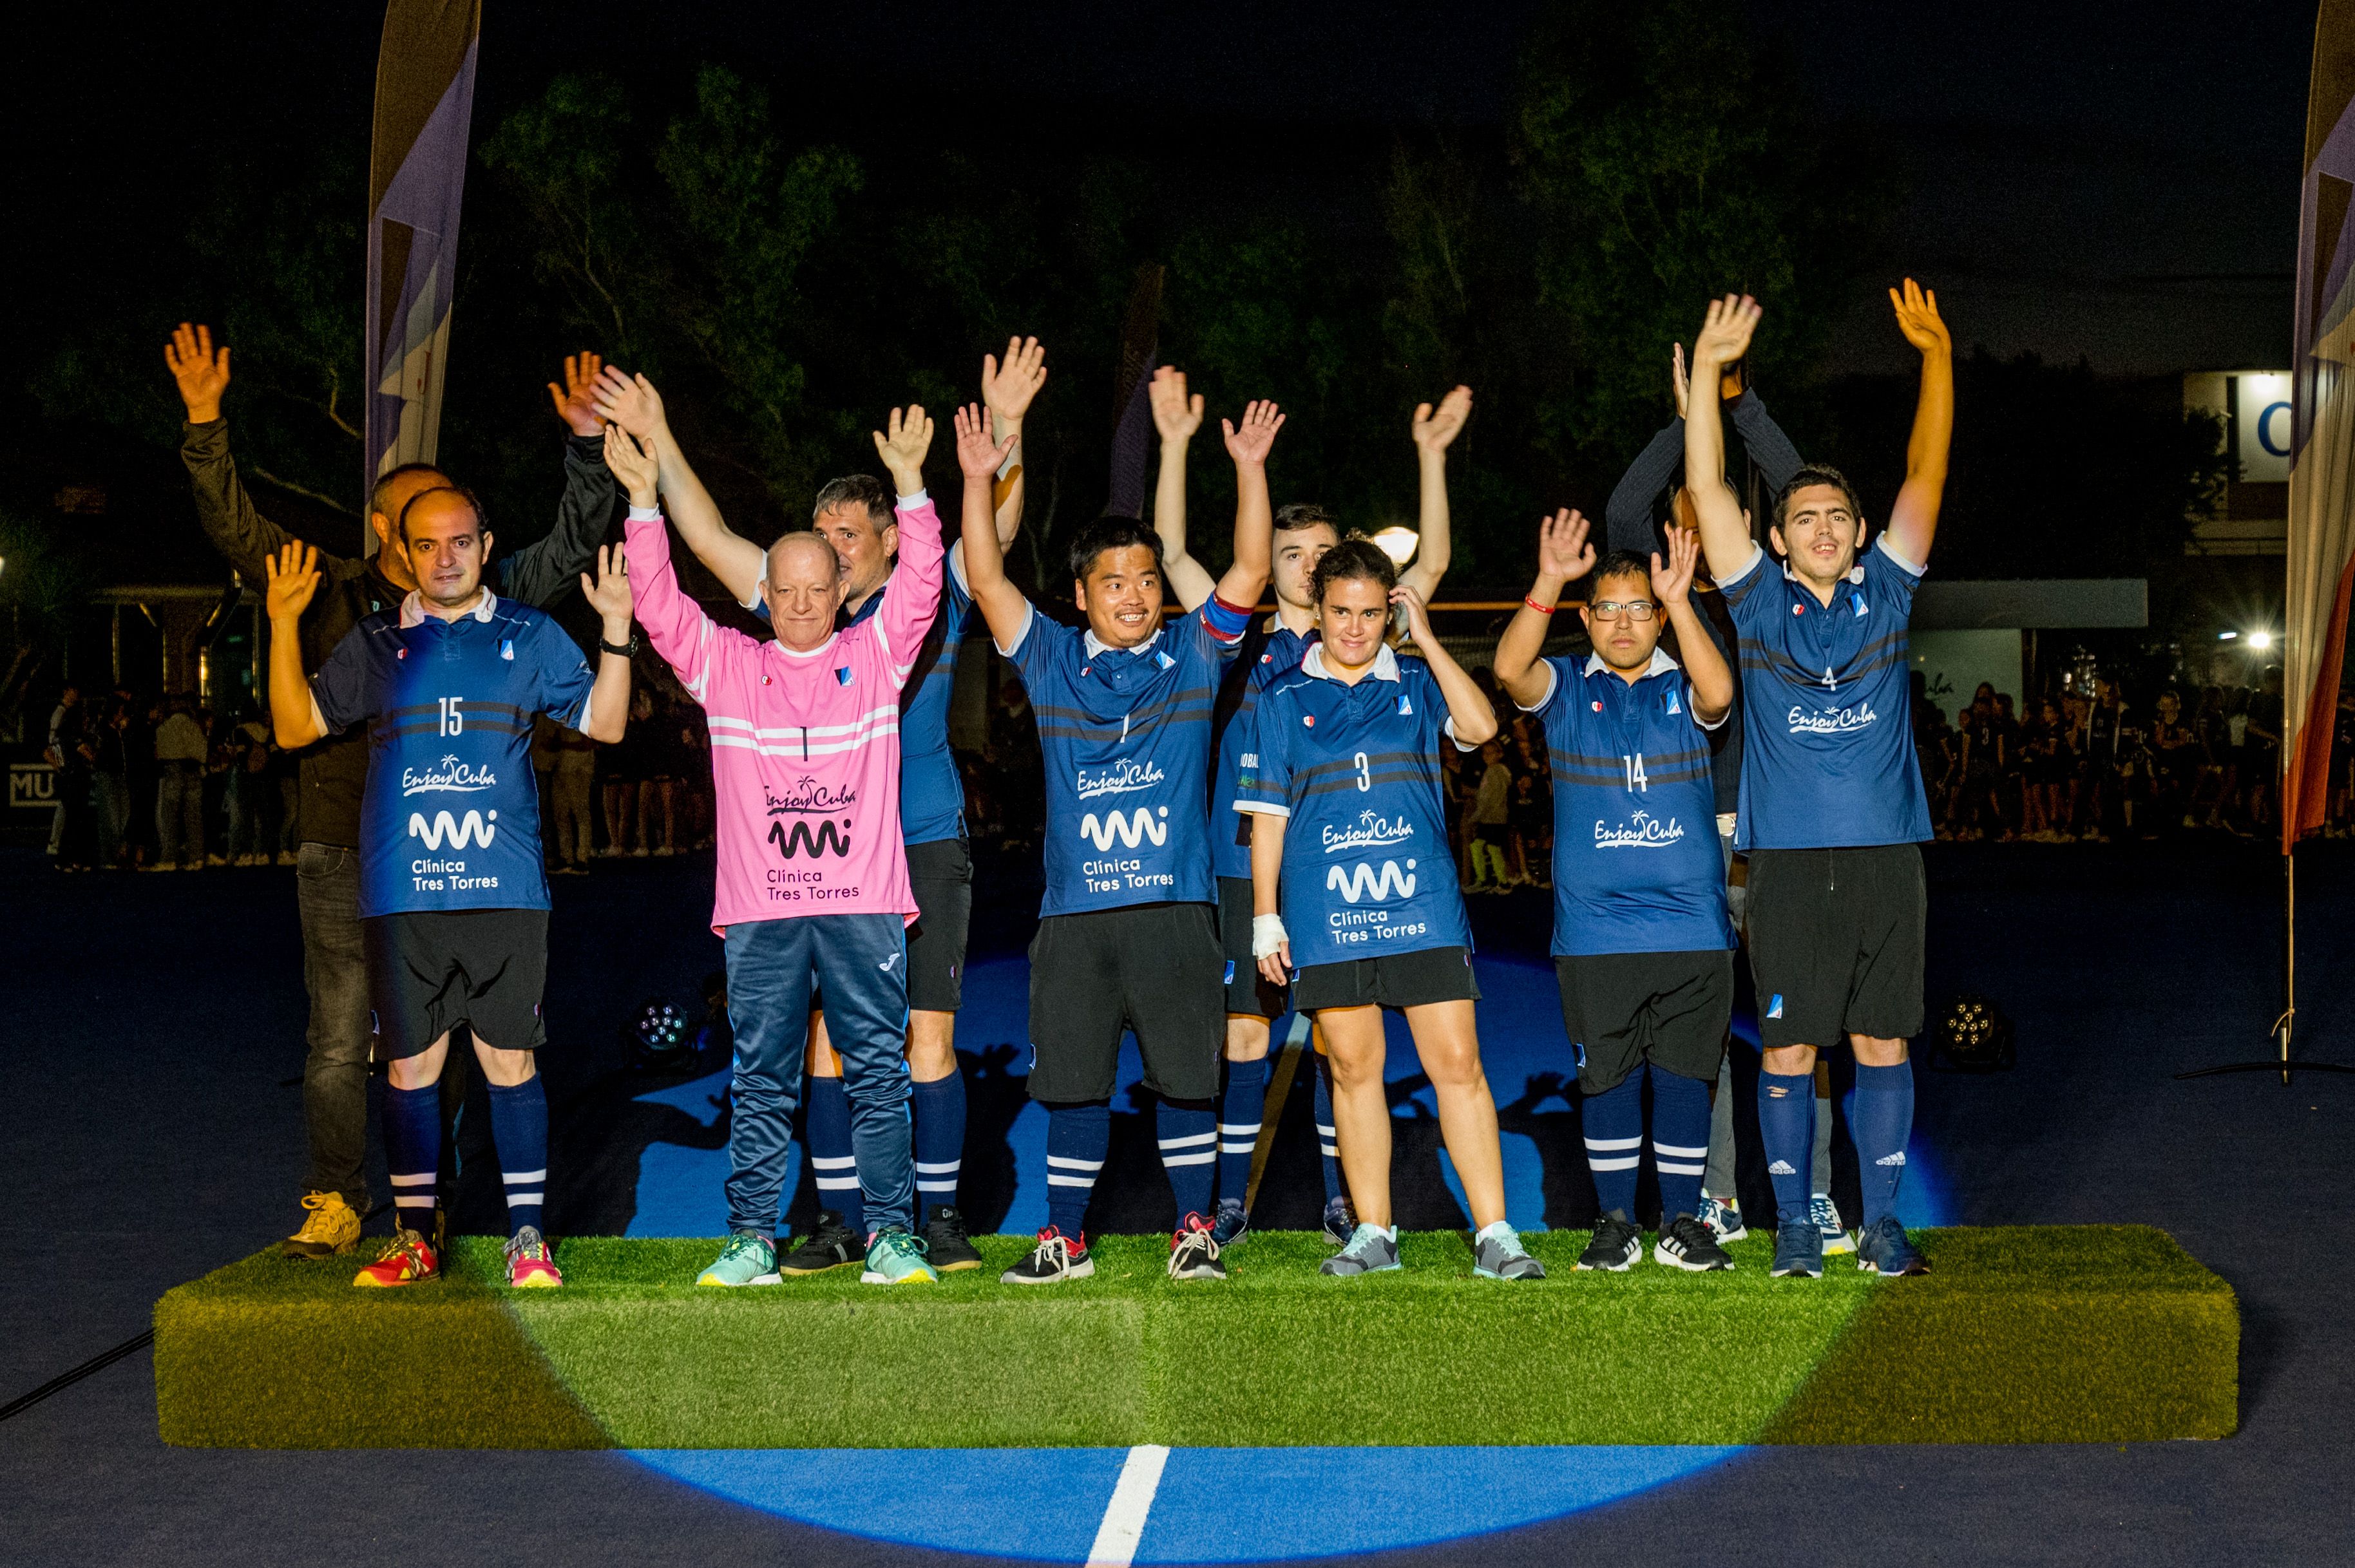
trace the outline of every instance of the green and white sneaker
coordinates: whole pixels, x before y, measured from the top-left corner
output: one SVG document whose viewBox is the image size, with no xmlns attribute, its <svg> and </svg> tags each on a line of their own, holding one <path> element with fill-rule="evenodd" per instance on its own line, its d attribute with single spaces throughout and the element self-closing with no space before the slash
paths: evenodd
<svg viewBox="0 0 2355 1568">
<path fill-rule="evenodd" d="M 696 1280 L 698 1287 L 730 1287 L 780 1284 L 773 1242 L 765 1236 L 741 1232 L 731 1234 L 716 1260 Z"/>
<path fill-rule="evenodd" d="M 874 1285 L 893 1285 L 938 1282 L 938 1274 L 926 1260 L 923 1242 L 900 1226 L 891 1225 L 879 1230 L 869 1242 L 861 1283 Z"/>
<path fill-rule="evenodd" d="M 1547 1275 L 1542 1264 L 1526 1253 L 1518 1236 L 1507 1222 L 1499 1220 L 1478 1233 L 1475 1238 L 1476 1275 L 1487 1278 L 1504 1279 L 1543 1278 Z"/>
</svg>

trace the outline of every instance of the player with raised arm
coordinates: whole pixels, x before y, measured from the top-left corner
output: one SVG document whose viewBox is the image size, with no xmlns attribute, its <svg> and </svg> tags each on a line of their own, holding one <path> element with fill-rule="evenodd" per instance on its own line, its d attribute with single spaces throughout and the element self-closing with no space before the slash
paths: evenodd
<svg viewBox="0 0 2355 1568">
<path fill-rule="evenodd" d="M 901 694 L 900 810 L 917 918 L 907 933 L 908 1059 L 920 1228 L 931 1265 L 944 1272 L 979 1266 L 956 1198 L 966 1123 L 965 1085 L 954 1047 L 972 903 L 972 863 L 966 837 L 962 781 L 949 745 L 949 710 L 961 649 L 981 622 L 960 577 L 962 546 L 952 546 L 937 614 Z M 821 1012 L 810 1015 L 806 1138 L 821 1211 L 780 1267 L 788 1276 L 815 1273 L 859 1262 L 868 1233 L 840 1058 L 830 1047 Z M 764 551 L 730 528 L 668 431 L 660 396 L 645 378 L 607 370 L 598 387 L 599 408 L 658 452 L 671 520 L 695 555 L 742 604 L 765 619 Z M 846 583 L 840 625 L 846 630 L 875 615 L 886 602 L 898 542 L 890 493 L 869 474 L 832 480 L 819 491 L 813 511 L 814 527 L 835 548 Z M 1020 517 L 1023 484 L 1018 445 L 1024 415 L 1046 378 L 1043 350 L 1035 339 L 1009 339 L 1004 357 L 985 355 L 981 390 L 998 441 L 1009 444 L 996 487 L 996 526 L 1001 546 L 1010 544 Z"/>
<path fill-rule="evenodd" d="M 1566 509 L 1540 524 L 1537 577 L 1497 649 L 1494 673 L 1516 703 L 1545 724 L 1554 798 L 1554 959 L 1566 1032 L 1577 1055 L 1583 1139 L 1603 1214 L 1577 1266 L 1623 1272 L 1642 1255 L 1643 1234 L 1633 1214 L 1644 1132 L 1642 1087 L 1647 1075 L 1653 1101 L 1651 1145 L 1662 1204 L 1654 1259 L 1690 1272 L 1730 1268 L 1732 1261 L 1698 1215 L 1710 1118 L 1710 1090 L 1722 1059 L 1733 994 L 1733 940 L 1713 815 L 1710 733 L 1727 721 L 1735 698 L 1734 674 L 1689 601 L 1700 546 L 1693 532 L 1671 529 L 1667 558 L 1614 550 L 1593 572 L 1591 598 L 1579 610 L 1593 649 L 1585 661 L 1540 656 L 1562 588 L 1596 566 L 1585 519 Z M 1675 630 L 1684 665 L 1659 646 L 1663 618 Z"/>
<path fill-rule="evenodd" d="M 933 427 L 920 407 L 894 410 L 873 440 L 897 487 L 895 588 L 874 615 L 838 630 L 847 581 L 834 547 L 816 532 L 788 532 L 769 551 L 760 590 L 775 639 L 762 641 L 714 623 L 677 585 L 664 518 L 654 505 L 667 431 L 649 436 L 645 451 L 617 426 L 609 460 L 632 489 L 626 540 L 648 637 L 705 712 L 712 740 L 717 852 L 713 926 L 724 938 L 734 1054 L 728 1196 L 730 1236 L 698 1284 L 730 1287 L 778 1280 L 773 1241 L 814 992 L 822 987 L 829 1033 L 841 1055 L 865 1218 L 864 1283 L 929 1283 L 937 1277 L 914 1231 L 915 1174 L 908 1131 L 906 927 L 917 916 L 901 838 L 899 789 L 900 699 L 939 607 L 943 554 L 938 519 L 922 480 Z M 968 518 L 977 503 L 986 530 L 988 450 L 979 478 L 967 481 Z"/>
<path fill-rule="evenodd" d="M 1220 1115 L 1219 1199 L 1213 1235 L 1229 1246 L 1247 1229 L 1246 1193 L 1266 1098 L 1271 1022 L 1288 1009 L 1284 989 L 1262 976 L 1251 951 L 1252 906 L 1249 818 L 1229 812 L 1222 796 L 1213 796 L 1212 841 L 1227 988 L 1226 1075 Z M 1273 513 L 1273 576 L 1275 611 L 1252 629 L 1223 682 L 1213 718 L 1219 753 L 1212 783 L 1220 793 L 1231 788 L 1252 709 L 1271 683 L 1296 668 L 1314 631 L 1316 611 L 1309 583 L 1318 559 L 1341 538 L 1339 526 L 1321 506 L 1290 503 Z M 1452 556 L 1452 528 L 1445 474 L 1446 452 L 1471 413 L 1472 391 L 1459 385 L 1437 405 L 1420 404 L 1410 423 L 1420 467 L 1420 543 L 1413 564 L 1400 578 L 1428 600 L 1434 595 Z M 1183 454 L 1201 418 L 1201 398 L 1188 397 L 1182 374 L 1163 366 L 1151 386 L 1153 411 L 1163 439 L 1164 456 L 1154 518 L 1172 583 L 1185 602 L 1197 602 L 1210 592 L 1208 572 L 1187 553 Z M 1337 1246 L 1347 1243 L 1355 1229 L 1336 1148 L 1326 1042 L 1318 1035 L 1315 1112 L 1326 1182 L 1325 1231 Z"/>
<path fill-rule="evenodd" d="M 631 589 L 619 552 L 599 551 L 597 580 L 580 579 L 603 626 L 595 673 L 568 634 L 543 611 L 501 600 L 483 581 L 493 536 L 472 493 L 444 485 L 414 495 L 402 509 L 386 547 L 400 550 L 417 586 L 395 607 L 366 616 L 306 682 L 300 620 L 322 581 L 317 552 L 292 540 L 266 562 L 271 713 L 277 743 L 293 751 L 366 720 L 370 753 L 360 808 L 358 908 L 378 1050 L 389 1062 L 383 1133 L 396 1210 L 394 1236 L 380 1257 L 357 1272 L 356 1286 L 393 1287 L 435 1277 L 440 1271 L 432 1214 L 443 1131 L 439 1084 L 453 1028 L 468 1025 L 485 1077 L 509 1219 L 509 1283 L 529 1288 L 561 1284 L 541 1223 L 549 1168 L 547 1101 L 533 1054 L 542 1044 L 549 899 L 529 745 L 538 713 L 601 742 L 622 737 L 630 703 Z"/>
<path fill-rule="evenodd" d="M 365 1173 L 371 1033 L 358 904 L 361 800 L 370 748 L 357 731 L 325 736 L 298 756 L 297 886 L 310 1012 L 303 1081 L 309 1165 L 299 1193 L 304 1220 L 281 1248 L 290 1257 L 322 1258 L 352 1251 L 371 1206 Z M 251 585 L 266 581 L 266 562 L 281 555 L 293 535 L 255 509 L 230 455 L 222 403 L 231 382 L 230 348 L 215 344 L 208 326 L 183 323 L 165 347 L 165 360 L 186 411 L 181 454 L 191 478 L 199 525 L 218 554 Z M 564 486 L 554 526 L 546 537 L 490 566 L 488 581 L 506 601 L 544 607 L 559 599 L 594 560 L 613 511 L 614 486 L 602 455 L 602 424 L 588 394 L 602 363 L 593 353 L 566 358 L 563 385 L 549 384 L 558 417 L 570 432 L 563 455 Z M 398 605 L 417 585 L 404 552 L 393 546 L 394 522 L 412 497 L 453 482 L 431 466 L 407 463 L 378 478 L 369 497 L 369 524 L 379 545 L 371 556 L 317 552 L 324 584 L 300 624 L 304 666 L 316 670 L 362 618 Z"/>
<path fill-rule="evenodd" d="M 1029 1096 L 1048 1107 L 1048 1221 L 1031 1255 L 1002 1277 L 1009 1284 L 1053 1284 L 1093 1274 L 1084 1230 L 1088 1202 L 1109 1150 L 1110 1109 L 1123 1032 L 1137 1035 L 1146 1086 L 1157 1096 L 1157 1141 L 1178 1206 L 1167 1270 L 1173 1278 L 1224 1278 L 1210 1220 L 1220 1050 L 1224 1011 L 1208 837 L 1212 707 L 1220 675 L 1240 643 L 1269 571 L 1270 515 L 1263 461 L 1283 419 L 1273 403 L 1250 404 L 1239 428 L 1222 421 L 1239 486 L 1232 565 L 1209 593 L 1165 629 L 1163 562 L 1158 537 L 1135 519 L 1107 514 L 1082 529 L 1070 552 L 1073 598 L 1087 624 L 1079 631 L 1042 616 L 1009 579 L 995 536 L 966 533 L 966 580 L 999 651 L 1016 663 L 1035 712 L 1046 771 L 1045 897 L 1031 953 Z"/>
<path fill-rule="evenodd" d="M 1436 1097 L 1441 1130 L 1472 1213 L 1476 1273 L 1502 1279 L 1544 1277 L 1507 1220 L 1497 1111 L 1479 1056 L 1469 927 L 1447 842 L 1439 745 L 1475 749 L 1497 731 L 1493 705 L 1434 636 L 1419 593 L 1399 583 L 1394 563 L 1369 539 L 1347 539 L 1324 554 L 1312 577 L 1318 632 L 1297 669 L 1262 694 L 1246 737 L 1230 802 L 1252 819 L 1255 962 L 1271 982 L 1290 984 L 1294 1004 L 1315 1017 L 1331 1053 L 1337 1146 L 1359 1224 L 1342 1250 L 1321 1266 L 1323 1273 L 1348 1277 L 1401 1266 L 1390 1197 L 1391 1111 L 1384 1087 L 1385 1008 L 1402 1012 Z M 1421 659 L 1399 657 L 1384 641 L 1393 606 L 1403 611 Z"/>
<path fill-rule="evenodd" d="M 1764 1059 L 1760 1081 L 1759 1120 L 1778 1211 L 1774 1274 L 1820 1277 L 1825 1240 L 1811 1218 L 1806 1171 L 1813 1134 L 1815 1057 L 1845 1039 L 1857 1063 L 1850 1123 L 1863 1173 L 1863 1225 L 1855 1244 L 1859 1267 L 1886 1277 L 1925 1271 L 1894 1212 L 1912 1122 L 1913 1088 L 1906 1040 L 1921 1027 L 1926 894 L 1918 842 L 1932 836 L 1927 802 L 1912 735 L 1908 650 L 1911 606 L 1935 535 L 1953 426 L 1952 345 L 1932 294 L 1909 279 L 1890 295 L 1900 329 L 1923 359 L 1904 481 L 1883 531 L 1867 550 L 1868 525 L 1848 481 L 1828 467 L 1802 467 L 1777 500 L 1770 535 L 1780 567 L 1753 542 L 1723 471 L 1723 434 L 1715 399 L 1694 399 L 1686 425 L 1687 489 L 1694 503 L 1704 552 L 1740 630 L 1746 730 L 1737 844 L 1751 856 L 1747 921 Z M 1692 379 L 1704 386 L 1746 351 L 1761 312 L 1750 298 L 1712 300 L 1693 355 Z"/>
</svg>

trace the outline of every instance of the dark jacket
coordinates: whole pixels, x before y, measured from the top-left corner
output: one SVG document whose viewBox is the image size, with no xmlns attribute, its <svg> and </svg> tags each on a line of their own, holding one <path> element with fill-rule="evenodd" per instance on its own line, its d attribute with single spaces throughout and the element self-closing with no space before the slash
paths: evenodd
<svg viewBox="0 0 2355 1568">
<path fill-rule="evenodd" d="M 613 520 L 617 486 L 602 458 L 602 438 L 570 437 L 565 452 L 565 486 L 555 525 L 547 537 L 490 566 L 485 579 L 495 592 L 542 609 L 559 599 L 591 564 Z M 199 521 L 208 539 L 234 569 L 259 592 L 268 581 L 263 562 L 295 536 L 258 514 L 237 474 L 224 419 L 185 426 L 182 454 L 192 479 Z M 298 837 L 303 841 L 352 848 L 358 843 L 359 808 L 368 756 L 365 730 L 357 727 L 299 751 Z M 301 620 L 304 668 L 314 673 L 358 620 L 405 598 L 368 559 L 322 550 L 317 563 L 325 579 Z"/>
<path fill-rule="evenodd" d="M 1684 464 L 1684 420 L 1680 415 L 1671 420 L 1634 461 L 1605 504 L 1606 546 L 1647 554 L 1662 548 L 1661 532 L 1652 508 L 1663 492 L 1681 482 Z M 1779 494 L 1803 463 L 1796 448 L 1768 413 L 1762 398 L 1753 391 L 1749 391 L 1722 405 L 1723 413 L 1764 476 L 1770 494 Z"/>
</svg>

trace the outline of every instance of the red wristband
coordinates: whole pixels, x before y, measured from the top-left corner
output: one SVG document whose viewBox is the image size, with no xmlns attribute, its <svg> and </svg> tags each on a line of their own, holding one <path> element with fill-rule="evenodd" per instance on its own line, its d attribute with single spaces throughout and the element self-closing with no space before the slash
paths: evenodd
<svg viewBox="0 0 2355 1568">
<path fill-rule="evenodd" d="M 1529 597 L 1525 595 L 1523 602 L 1527 607 L 1550 616 L 1557 610 L 1557 606 L 1540 602 Z"/>
</svg>

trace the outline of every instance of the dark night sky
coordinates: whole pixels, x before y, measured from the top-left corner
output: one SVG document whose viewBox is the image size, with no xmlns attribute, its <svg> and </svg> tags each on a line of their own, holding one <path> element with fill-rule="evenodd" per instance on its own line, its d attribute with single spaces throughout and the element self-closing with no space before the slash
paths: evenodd
<svg viewBox="0 0 2355 1568">
<path fill-rule="evenodd" d="M 2155 0 L 2094 5 L 1993 0 L 1908 8 L 1844 0 L 1753 0 L 1753 26 L 1785 40 L 1826 114 L 1885 138 L 1912 193 L 1891 222 L 1891 254 L 1937 287 L 1960 339 L 2130 374 L 2281 363 L 2286 355 L 2312 0 Z M 1500 120 L 1514 51 L 1533 5 L 1391 6 L 1370 4 L 939 6 L 894 0 L 837 7 L 633 6 L 488 0 L 478 129 L 560 67 L 679 73 L 703 58 L 732 63 L 783 89 L 809 81 L 833 114 L 892 114 L 895 101 L 964 102 L 978 143 L 1000 118 L 1121 115 L 1134 133 L 1173 143 L 1215 136 L 1243 175 L 1285 159 L 1288 127 L 1314 126 L 1326 138 L 1422 122 L 1493 129 Z M 15 175 L 31 226 L 20 265 L 69 265 L 93 191 L 123 196 L 202 145 L 206 117 L 225 103 L 337 103 L 320 133 L 364 124 L 378 11 L 353 4 L 257 4 L 165 13 L 89 5 L 21 58 Z M 1834 343 L 1835 369 L 1909 363 L 1870 296 Z"/>
</svg>

